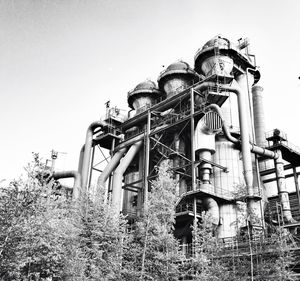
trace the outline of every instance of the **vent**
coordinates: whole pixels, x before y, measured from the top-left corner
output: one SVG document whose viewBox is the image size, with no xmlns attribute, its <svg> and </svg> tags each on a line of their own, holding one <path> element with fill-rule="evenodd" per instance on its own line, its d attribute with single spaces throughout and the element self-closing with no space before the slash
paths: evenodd
<svg viewBox="0 0 300 281">
<path fill-rule="evenodd" d="M 209 111 L 211 112 L 207 112 L 202 119 L 204 124 L 205 124 L 207 128 L 208 128 L 212 131 L 217 131 L 221 129 L 222 127 L 222 120 L 220 116 L 215 112 L 213 111 Z"/>
</svg>

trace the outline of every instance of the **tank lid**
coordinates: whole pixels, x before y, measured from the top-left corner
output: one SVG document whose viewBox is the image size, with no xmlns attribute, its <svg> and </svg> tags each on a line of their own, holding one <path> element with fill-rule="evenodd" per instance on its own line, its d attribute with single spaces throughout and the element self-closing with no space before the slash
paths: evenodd
<svg viewBox="0 0 300 281">
<path fill-rule="evenodd" d="M 225 38 L 220 35 L 217 35 L 205 43 L 201 50 L 201 51 L 205 51 L 203 50 L 208 49 L 217 46 L 220 48 L 229 48 L 234 45 L 233 43 L 228 40 L 230 39 Z"/>
<path fill-rule="evenodd" d="M 194 70 L 189 66 L 189 64 L 183 61 L 179 61 L 169 65 L 165 70 L 161 72 L 158 78 L 159 89 L 160 88 L 162 88 L 163 81 L 165 77 L 176 74 L 189 75 L 191 78 L 192 79 L 194 78 L 195 80 L 199 78 L 198 77 Z"/>
<path fill-rule="evenodd" d="M 155 82 L 152 81 L 147 79 L 147 80 L 138 84 L 133 90 L 129 91 L 127 96 L 128 102 L 129 107 L 133 109 L 133 104 L 135 97 L 136 99 L 138 95 L 148 96 L 152 98 L 157 98 L 161 96 L 162 96 L 162 94 L 158 89 L 155 83 Z"/>
</svg>

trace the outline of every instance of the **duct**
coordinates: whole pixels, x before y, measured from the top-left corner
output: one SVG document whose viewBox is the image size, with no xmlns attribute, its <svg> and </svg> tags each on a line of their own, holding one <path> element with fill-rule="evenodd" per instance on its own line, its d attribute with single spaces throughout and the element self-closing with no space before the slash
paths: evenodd
<svg viewBox="0 0 300 281">
<path fill-rule="evenodd" d="M 142 139 L 132 145 L 116 169 L 114 173 L 113 181 L 112 200 L 112 204 L 119 213 L 121 206 L 122 181 L 123 177 L 123 176 L 126 170 L 141 147 L 143 143 Z"/>
<path fill-rule="evenodd" d="M 105 201 L 107 197 L 107 190 L 105 187 L 106 182 L 109 176 L 116 167 L 125 153 L 126 153 L 127 149 L 125 146 L 124 148 L 123 148 L 116 152 L 102 172 L 98 179 L 97 184 L 97 194 L 96 192 L 97 196 L 100 191 L 101 193 L 101 190 L 105 189 L 104 198 Z"/>
<path fill-rule="evenodd" d="M 219 212 L 219 208 L 218 204 L 213 198 L 209 197 L 205 197 L 205 198 L 200 199 L 200 203 L 202 203 L 203 207 L 207 210 L 207 214 L 209 215 L 213 225 L 216 227 L 219 225 L 220 217 Z"/>
<path fill-rule="evenodd" d="M 81 172 L 82 180 L 82 188 L 87 190 L 88 186 L 88 180 L 90 165 L 91 157 L 91 153 L 93 138 L 94 130 L 99 127 L 103 127 L 108 125 L 103 121 L 96 121 L 92 123 L 91 123 L 87 130 L 85 143 L 84 147 L 84 151 L 82 163 L 82 168 Z M 80 162 L 79 165 L 80 167 Z"/>
<path fill-rule="evenodd" d="M 74 178 L 73 193 L 72 197 L 74 201 L 75 200 L 79 199 L 81 191 L 81 176 L 79 172 L 75 171 L 63 171 L 59 172 L 54 172 L 53 174 L 53 178 L 56 180 L 64 178 Z"/>
</svg>

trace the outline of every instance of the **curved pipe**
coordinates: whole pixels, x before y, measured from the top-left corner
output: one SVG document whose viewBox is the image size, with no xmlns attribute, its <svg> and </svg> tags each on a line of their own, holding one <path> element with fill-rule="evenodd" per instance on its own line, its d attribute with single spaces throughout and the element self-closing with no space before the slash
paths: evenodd
<svg viewBox="0 0 300 281">
<path fill-rule="evenodd" d="M 127 151 L 127 147 L 123 147 L 114 154 L 110 161 L 105 168 L 99 177 L 97 183 L 97 192 L 101 190 L 101 189 L 105 189 L 105 184 L 109 176 L 116 167 L 120 161 L 120 160 L 126 152 Z M 105 196 L 104 200 L 106 200 L 107 194 L 107 192 L 105 192 Z"/>
<path fill-rule="evenodd" d="M 204 208 L 207 209 L 207 212 L 210 216 L 211 221 L 212 219 L 213 226 L 214 224 L 216 228 L 219 224 L 220 217 L 219 212 L 219 207 L 217 201 L 210 197 L 206 197 L 202 199 L 202 203 Z"/>
<path fill-rule="evenodd" d="M 252 164 L 250 148 L 250 144 L 248 124 L 246 115 L 248 111 L 247 110 L 246 96 L 243 93 L 238 85 L 235 86 L 219 85 L 218 86 L 221 90 L 235 93 L 237 95 L 238 103 L 239 122 L 240 126 L 241 134 L 241 145 L 243 161 L 244 175 L 246 184 L 248 191 L 248 193 L 251 197 L 253 194 L 253 177 Z M 202 91 L 209 87 L 214 87 L 217 85 L 212 82 L 205 82 L 195 87 L 195 90 Z"/>
<path fill-rule="evenodd" d="M 230 132 L 229 127 L 226 122 L 226 121 L 223 116 L 221 108 L 219 106 L 215 104 L 210 104 L 212 105 L 207 106 L 207 108 L 211 109 L 218 113 L 222 121 L 222 129 L 226 138 L 233 143 L 238 144 L 240 144 L 240 140 L 232 136 Z M 256 145 L 250 143 L 251 148 L 251 152 L 252 152 L 260 156 L 262 156 L 273 159 L 277 159 L 278 157 L 277 153 L 276 153 L 272 151 Z"/>
<path fill-rule="evenodd" d="M 81 189 L 81 176 L 79 172 L 77 171 L 62 171 L 60 172 L 54 172 L 53 174 L 53 178 L 56 180 L 64 178 L 74 178 L 73 193 L 72 197 L 74 201 L 75 200 L 76 200 L 80 197 Z"/>
<path fill-rule="evenodd" d="M 118 212 L 121 211 L 121 203 L 122 183 L 123 175 L 135 156 L 141 147 L 143 143 L 142 139 L 132 145 L 125 156 L 124 157 L 117 168 L 114 173 L 113 181 L 112 200 L 112 204 Z"/>
<path fill-rule="evenodd" d="M 88 180 L 90 165 L 91 157 L 91 153 L 93 138 L 94 130 L 97 128 L 107 126 L 107 123 L 106 123 L 102 121 L 96 121 L 92 123 L 91 123 L 87 130 L 85 143 L 84 147 L 84 151 L 82 163 L 82 168 L 81 172 L 82 180 L 82 188 L 87 189 Z"/>
</svg>

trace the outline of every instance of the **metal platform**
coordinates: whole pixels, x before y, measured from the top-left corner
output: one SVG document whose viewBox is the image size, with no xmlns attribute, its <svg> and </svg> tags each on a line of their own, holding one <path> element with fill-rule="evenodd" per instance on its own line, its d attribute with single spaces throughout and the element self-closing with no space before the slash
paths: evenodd
<svg viewBox="0 0 300 281">
<path fill-rule="evenodd" d="M 235 199 L 234 195 L 230 192 L 222 189 L 217 189 L 210 185 L 203 185 L 199 183 L 197 183 L 196 187 L 198 188 L 195 190 L 188 191 L 182 194 L 180 198 L 175 205 L 179 205 L 182 201 L 184 199 L 191 197 L 202 198 L 208 196 L 213 198 L 217 201 L 230 202 L 234 201 Z"/>
<path fill-rule="evenodd" d="M 100 145 L 101 148 L 104 148 L 110 150 L 112 147 L 113 140 L 115 140 L 115 147 L 122 139 L 122 137 L 118 135 L 116 135 L 112 133 L 108 133 L 97 136 L 93 141 L 93 145 Z"/>
<path fill-rule="evenodd" d="M 290 163 L 295 167 L 300 166 L 300 151 L 297 150 L 296 147 L 285 141 L 282 141 L 282 142 L 269 146 L 268 149 L 273 151 L 275 150 L 279 150 L 282 152 L 282 156 L 284 160 Z"/>
</svg>

